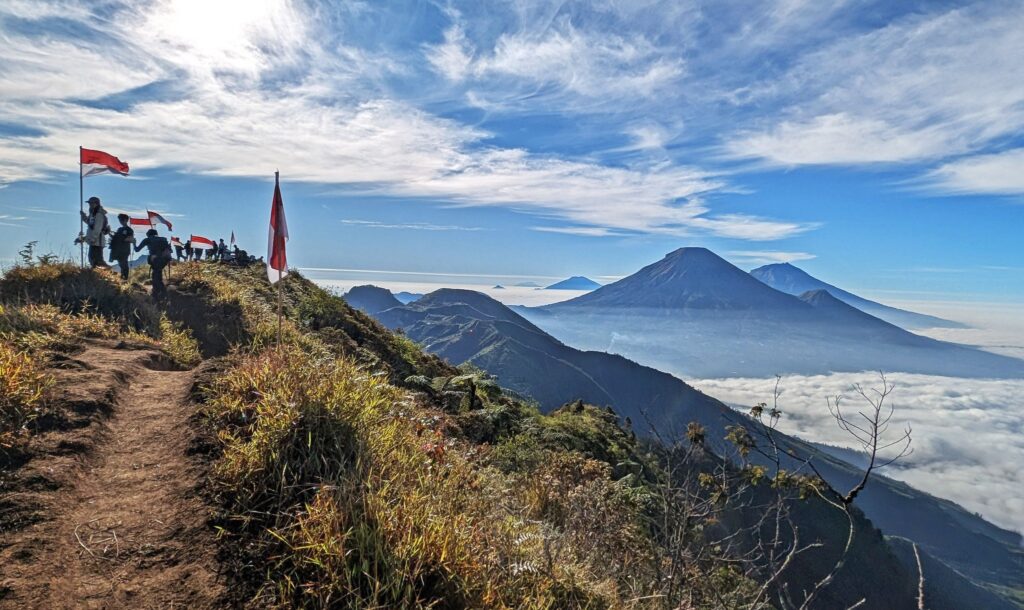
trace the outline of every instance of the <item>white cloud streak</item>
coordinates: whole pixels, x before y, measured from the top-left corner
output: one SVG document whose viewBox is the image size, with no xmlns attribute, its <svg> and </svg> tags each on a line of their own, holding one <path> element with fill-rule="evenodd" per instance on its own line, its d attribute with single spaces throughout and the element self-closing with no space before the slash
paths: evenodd
<svg viewBox="0 0 1024 610">
<path fill-rule="evenodd" d="M 777 251 L 773 250 L 768 251 L 764 250 L 747 250 L 737 251 L 736 250 L 725 253 L 734 262 L 745 264 L 760 265 L 801 261 L 815 259 L 816 255 L 810 253 L 802 252 Z"/>
<path fill-rule="evenodd" d="M 44 135 L 0 135 L 0 175 L 4 182 L 41 179 L 75 167 L 67 152 L 83 142 L 126 158 L 139 175 L 152 167 L 177 167 L 184 171 L 238 177 L 266 176 L 276 166 L 290 180 L 357 186 L 366 192 L 450 201 L 468 206 L 499 206 L 613 231 L 682 234 L 700 232 L 742 239 L 777 239 L 805 231 L 811 226 L 743 215 L 717 215 L 691 198 L 723 187 L 723 182 L 707 171 L 673 164 L 614 166 L 486 144 L 489 133 L 424 111 L 374 86 L 384 75 L 401 73 L 404 67 L 341 44 L 320 44 L 317 16 L 298 3 L 285 0 L 222 3 L 178 0 L 129 4 L 111 21 L 88 17 L 85 10 L 67 13 L 103 40 L 4 32 L 7 44 L 0 46 L 1 122 L 36 126 Z M 596 39 L 567 25 L 540 41 L 543 63 L 571 90 L 589 93 L 619 87 L 650 93 L 682 69 L 653 58 L 653 47 L 644 41 L 610 38 Z M 474 61 L 473 71 L 528 79 L 542 76 L 541 72 L 528 73 L 530 51 L 526 40 L 510 35 L 486 59 Z M 78 103 L 77 98 L 97 100 L 156 82 L 173 82 L 178 95 L 138 100 L 123 109 Z M 438 51 L 432 61 L 458 77 L 460 56 Z M 445 42 L 450 46 L 464 43 L 453 29 Z M 563 75 L 571 64 L 576 74 Z"/>
<path fill-rule="evenodd" d="M 396 229 L 403 230 L 444 231 L 467 231 L 471 232 L 488 230 L 482 227 L 478 227 L 455 225 L 441 225 L 430 223 L 387 223 L 375 221 L 344 219 L 339 222 L 348 225 L 353 225 L 363 228 Z"/>
<path fill-rule="evenodd" d="M 778 82 L 762 83 L 743 93 L 756 102 L 779 101 L 785 106 L 776 123 L 744 131 L 729 140 L 725 148 L 731 156 L 759 158 L 780 165 L 883 163 L 927 161 L 973 152 L 998 139 L 1020 133 L 1024 110 L 1024 38 L 1019 35 L 1024 22 L 1024 4 L 992 2 L 925 16 L 911 15 L 882 28 L 844 38 L 802 57 Z"/>
<path fill-rule="evenodd" d="M 958 193 L 976 193 L 998 195 L 1024 195 L 1024 149 L 1019 148 L 998 153 L 972 156 L 943 164 L 931 172 L 926 178 L 926 183 L 943 191 Z"/>
</svg>

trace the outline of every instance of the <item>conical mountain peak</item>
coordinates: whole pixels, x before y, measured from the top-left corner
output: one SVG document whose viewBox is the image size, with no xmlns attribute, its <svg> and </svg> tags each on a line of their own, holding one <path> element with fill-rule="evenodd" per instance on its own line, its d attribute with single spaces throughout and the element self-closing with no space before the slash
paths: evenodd
<svg viewBox="0 0 1024 610">
<path fill-rule="evenodd" d="M 717 310 L 770 308 L 801 309 L 807 306 L 795 298 L 772 289 L 706 248 L 698 247 L 684 247 L 671 252 L 660 260 L 623 279 L 582 296 L 549 307 L 553 309 L 572 306 L 659 309 L 704 309 Z"/>
</svg>

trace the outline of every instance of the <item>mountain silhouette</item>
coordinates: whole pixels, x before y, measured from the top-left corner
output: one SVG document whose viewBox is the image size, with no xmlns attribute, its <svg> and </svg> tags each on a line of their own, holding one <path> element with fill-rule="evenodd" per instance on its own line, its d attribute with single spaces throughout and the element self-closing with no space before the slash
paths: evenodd
<svg viewBox="0 0 1024 610">
<path fill-rule="evenodd" d="M 673 251 L 660 260 L 627 277 L 575 298 L 545 307 L 550 310 L 574 307 L 631 308 L 656 309 L 750 310 L 767 308 L 800 311 L 809 308 L 793 297 L 770 288 L 707 249 L 691 247 Z"/>
<path fill-rule="evenodd" d="M 378 312 L 394 307 L 401 306 L 402 302 L 397 299 L 391 292 L 386 289 L 371 285 L 363 285 L 354 287 L 348 292 L 343 297 L 350 305 L 367 313 L 372 315 Z"/>
<path fill-rule="evenodd" d="M 580 296 L 537 308 L 520 308 L 516 310 L 554 336 L 576 348 L 614 352 L 674 374 L 701 377 L 742 376 L 772 376 L 776 374 L 822 374 L 831 372 L 875 370 L 975 377 L 1024 377 L 1024 361 L 917 335 L 847 304 L 823 287 L 795 296 L 771 287 L 705 248 L 681 248 L 627 277 Z"/>
<path fill-rule="evenodd" d="M 620 417 L 630 419 L 639 435 L 652 435 L 652 427 L 665 440 L 678 436 L 690 421 L 700 423 L 706 429 L 709 446 L 724 452 L 726 426 L 746 421 L 746 417 L 674 376 L 614 354 L 576 349 L 559 341 L 522 316 L 491 297 L 471 290 L 444 289 L 432 292 L 413 304 L 382 311 L 375 316 L 385 327 L 399 329 L 429 351 L 455 364 L 469 363 L 496 375 L 501 385 L 536 400 L 544 412 L 579 399 L 591 404 L 612 406 Z M 986 577 L 1016 569 L 1020 535 L 1000 529 L 956 505 L 885 477 L 875 477 L 857 502 L 885 533 L 912 538 L 933 555 L 967 573 Z M 860 471 L 843 458 L 783 433 L 776 434 L 783 447 L 794 450 L 791 467 L 797 467 L 801 458 L 813 457 L 821 474 L 840 489 L 854 485 Z M 821 291 L 804 294 L 804 305 L 839 320 L 869 316 Z M 879 320 L 880 328 L 889 328 L 898 333 L 911 334 Z M 970 589 L 965 580 L 955 586 Z"/>
<path fill-rule="evenodd" d="M 750 275 L 774 289 L 793 295 L 800 295 L 811 290 L 825 290 L 838 299 L 871 315 L 906 329 L 927 328 L 967 328 L 964 324 L 934 316 L 903 310 L 866 299 L 827 283 L 812 276 L 803 270 L 789 263 L 781 263 L 762 266 L 751 271 Z"/>
<path fill-rule="evenodd" d="M 582 276 L 574 276 L 569 278 L 545 287 L 548 290 L 593 290 L 601 287 L 601 284 Z"/>
</svg>

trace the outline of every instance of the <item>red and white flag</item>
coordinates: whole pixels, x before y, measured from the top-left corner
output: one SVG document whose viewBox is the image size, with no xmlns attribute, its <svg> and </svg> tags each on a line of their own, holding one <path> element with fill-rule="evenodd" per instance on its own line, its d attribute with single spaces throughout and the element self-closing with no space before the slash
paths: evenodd
<svg viewBox="0 0 1024 610">
<path fill-rule="evenodd" d="M 193 246 L 200 245 L 205 245 L 211 248 L 215 247 L 216 245 L 214 241 L 205 237 L 194 235 L 189 236 Z"/>
<path fill-rule="evenodd" d="M 129 165 L 114 156 L 102 151 L 80 148 L 80 173 L 81 177 L 86 177 L 103 173 L 112 173 L 125 176 L 129 175 Z"/>
<path fill-rule="evenodd" d="M 288 233 L 283 202 L 280 189 L 278 176 L 275 172 L 275 188 L 272 203 L 268 240 L 268 263 L 267 267 L 269 280 L 273 283 L 284 277 L 288 271 L 286 255 L 286 243 L 288 239 Z"/>
<path fill-rule="evenodd" d="M 181 242 L 179 237 L 173 236 L 172 236 L 170 241 L 172 245 L 179 246 L 183 246 L 182 242 Z"/>
<path fill-rule="evenodd" d="M 167 226 L 168 230 L 173 230 L 172 224 L 167 220 L 163 216 L 156 212 L 147 210 L 148 215 L 150 223 L 154 226 L 158 223 L 163 224 Z"/>
<path fill-rule="evenodd" d="M 129 226 L 146 226 L 152 228 L 152 223 L 150 218 L 141 218 L 129 217 Z"/>
</svg>

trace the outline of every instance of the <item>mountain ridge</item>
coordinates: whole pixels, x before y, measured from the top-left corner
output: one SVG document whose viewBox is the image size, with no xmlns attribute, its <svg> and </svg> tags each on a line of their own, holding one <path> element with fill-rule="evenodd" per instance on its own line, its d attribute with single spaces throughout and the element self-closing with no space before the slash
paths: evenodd
<svg viewBox="0 0 1024 610">
<path fill-rule="evenodd" d="M 939 327 L 944 328 L 967 328 L 965 324 L 925 314 L 900 309 L 869 300 L 825 282 L 811 275 L 802 269 L 790 263 L 776 263 L 762 266 L 748 272 L 756 279 L 777 290 L 797 296 L 811 290 L 826 290 L 836 298 L 871 315 L 906 329 Z"/>
</svg>

